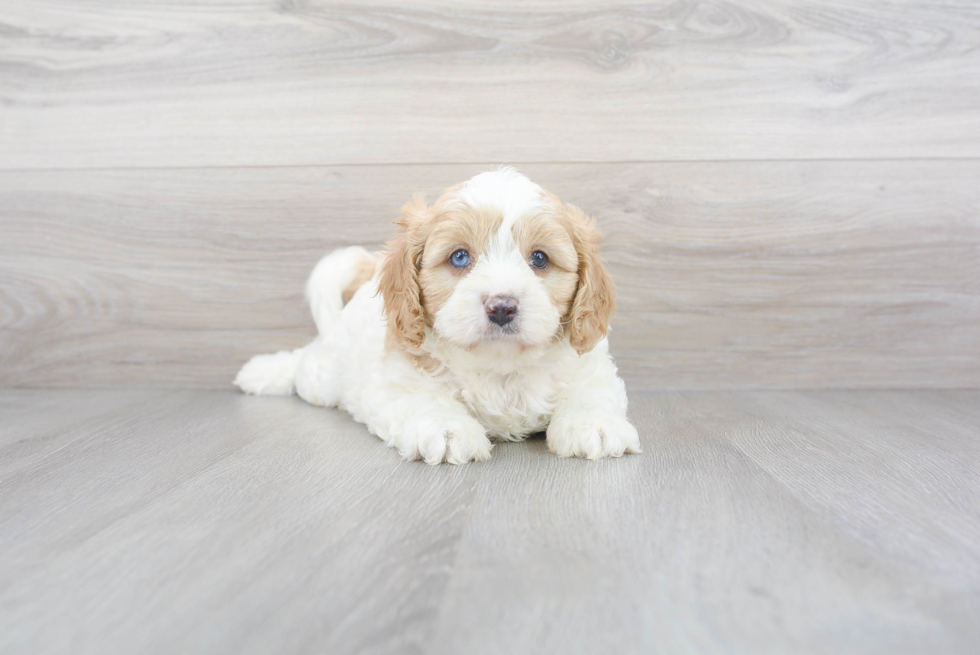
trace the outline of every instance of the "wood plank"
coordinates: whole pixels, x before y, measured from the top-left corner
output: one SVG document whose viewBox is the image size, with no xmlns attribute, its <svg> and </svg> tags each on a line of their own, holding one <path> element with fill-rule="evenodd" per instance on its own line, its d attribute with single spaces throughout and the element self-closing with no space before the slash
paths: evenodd
<svg viewBox="0 0 980 655">
<path fill-rule="evenodd" d="M 81 7 L 69 0 L 6 0 L 0 9 L 3 38 L 0 60 L 0 169 L 55 168 L 477 162 L 815 159 L 980 157 L 980 8 L 974 2 L 778 0 L 647 2 L 474 2 L 305 2 L 127 2 L 100 0 Z"/>
<path fill-rule="evenodd" d="M 23 458 L 22 454 L 15 458 L 7 449 L 39 439 L 38 435 L 56 435 L 90 420 L 97 420 L 101 415 L 118 411 L 126 407 L 157 398 L 161 393 L 157 390 L 141 389 L 129 390 L 121 389 L 107 396 L 104 391 L 92 389 L 77 389 L 53 395 L 41 389 L 7 389 L 0 397 L 0 414 L 5 420 L 0 425 L 0 460 L 7 463 Z"/>
<path fill-rule="evenodd" d="M 85 391 L 91 405 L 111 410 L 51 434 L 31 416 L 60 403 L 81 419 L 78 391 L 0 390 L 0 423 L 39 443 L 55 439 L 63 446 L 38 459 L 30 451 L 4 452 L 15 464 L 0 479 L 0 649 L 5 653 L 70 652 L 348 653 L 383 652 L 468 653 L 616 652 L 975 653 L 980 642 L 975 616 L 980 609 L 980 515 L 973 500 L 980 486 L 977 392 L 660 392 L 635 394 L 633 409 L 646 453 L 609 461 L 560 460 L 547 453 L 543 440 L 498 445 L 486 464 L 432 467 L 402 461 L 342 412 L 311 407 L 294 398 L 253 398 L 227 392 L 156 391 L 150 408 L 117 390 Z"/>
<path fill-rule="evenodd" d="M 971 652 L 980 641 L 974 618 L 980 599 L 976 566 L 957 570 L 965 555 L 977 556 L 977 541 L 965 542 L 940 527 L 963 517 L 944 504 L 938 512 L 932 486 L 913 484 L 897 490 L 887 469 L 868 467 L 860 446 L 881 436 L 843 409 L 838 433 L 823 435 L 835 445 L 834 470 L 815 466 L 807 443 L 785 439 L 785 430 L 820 419 L 809 393 L 758 394 L 647 393 L 634 397 L 633 414 L 644 440 L 645 454 L 596 464 L 550 460 L 541 441 L 497 452 L 479 485 L 435 634 L 438 653 L 551 652 L 599 653 L 904 652 Z M 874 540 L 862 539 L 847 530 L 860 497 L 874 517 L 896 499 L 915 517 L 904 522 L 879 521 Z M 910 456 L 905 462 L 907 475 L 915 482 L 933 481 L 932 465 Z M 776 476 L 756 465 L 760 452 L 798 463 Z M 821 489 L 825 500 L 820 512 L 796 494 L 800 485 Z M 900 557 L 890 544 L 929 540 L 931 549 Z M 945 489 L 953 489 L 971 473 L 955 467 L 947 473 Z M 980 529 L 976 511 L 960 529 L 963 536 Z M 859 497 L 837 480 L 849 480 L 862 488 Z M 937 457 L 925 440 L 919 449 Z M 846 392 L 859 403 L 865 394 Z"/>
<path fill-rule="evenodd" d="M 534 180 L 598 216 L 607 234 L 606 256 L 620 288 L 620 309 L 610 343 L 632 388 L 977 387 L 980 383 L 980 195 L 980 161 L 931 162 L 795 162 L 538 165 L 522 167 Z M 314 334 L 301 294 L 304 279 L 317 259 L 332 247 L 359 243 L 377 247 L 390 235 L 398 207 L 416 190 L 434 196 L 444 187 L 487 168 L 481 165 L 413 166 L 0 173 L 0 280 L 0 385 L 45 387 L 110 386 L 228 387 L 238 367 L 252 354 L 299 346 Z"/>
<path fill-rule="evenodd" d="M 125 411 L 61 436 L 69 445 L 0 479 L 0 648 L 4 652 L 112 652 L 341 653 L 417 650 L 436 611 L 480 467 L 431 467 L 404 462 L 341 412 L 308 406 L 295 398 L 247 398 L 233 393 L 163 392 L 155 408 Z M 106 403 L 117 392 L 101 392 Z"/>
<path fill-rule="evenodd" d="M 980 561 L 977 557 L 980 529 L 980 430 L 976 421 L 947 410 L 919 392 L 851 395 L 845 392 L 821 392 L 805 394 L 780 393 L 741 394 L 720 400 L 719 405 L 742 416 L 736 420 L 724 413 L 709 417 L 709 425 L 724 430 L 727 438 L 779 480 L 803 502 L 835 520 L 858 539 L 912 567 L 928 570 L 931 576 L 973 591 L 974 615 L 980 611 Z M 980 393 L 970 390 L 951 401 L 959 408 L 978 404 Z M 908 410 L 914 408 L 921 414 L 912 417 Z M 906 411 L 896 410 L 895 405 L 906 405 Z"/>
<path fill-rule="evenodd" d="M 0 477 L 8 476 L 21 469 L 73 445 L 72 441 L 85 432 L 86 426 L 100 426 L 120 412 L 151 411 L 153 404 L 167 393 L 151 389 L 114 389 L 112 393 L 90 389 L 65 390 L 57 394 L 50 394 L 46 390 L 30 389 L 7 390 L 0 397 Z"/>
</svg>

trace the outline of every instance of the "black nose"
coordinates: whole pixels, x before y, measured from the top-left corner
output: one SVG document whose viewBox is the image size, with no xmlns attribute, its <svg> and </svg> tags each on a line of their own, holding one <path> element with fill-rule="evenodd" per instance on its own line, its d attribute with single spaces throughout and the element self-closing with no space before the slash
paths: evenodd
<svg viewBox="0 0 980 655">
<path fill-rule="evenodd" d="M 483 303 L 489 320 L 498 325 L 502 326 L 511 322 L 518 313 L 518 303 L 516 299 L 510 296 L 501 296 L 500 295 L 490 297 Z"/>
</svg>

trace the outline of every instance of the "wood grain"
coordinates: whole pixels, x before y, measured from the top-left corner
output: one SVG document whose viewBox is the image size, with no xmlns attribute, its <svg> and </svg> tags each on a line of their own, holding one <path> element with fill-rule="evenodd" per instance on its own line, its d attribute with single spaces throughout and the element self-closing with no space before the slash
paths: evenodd
<svg viewBox="0 0 980 655">
<path fill-rule="evenodd" d="M 759 653 L 975 653 L 980 643 L 975 617 L 980 609 L 980 513 L 974 500 L 980 488 L 980 392 L 635 392 L 632 409 L 646 453 L 602 462 L 560 460 L 547 453 L 543 440 L 497 445 L 489 462 L 459 468 L 406 463 L 341 412 L 312 407 L 295 398 L 255 398 L 227 392 L 4 390 L 0 392 L 0 425 L 19 438 L 0 446 L 0 552 L 0 651 L 12 654 L 48 652 L 371 653 Z M 36 418 L 61 406 L 60 427 Z"/>
<path fill-rule="evenodd" d="M 904 563 L 906 567 L 927 569 L 932 576 L 944 578 L 949 584 L 958 584 L 964 577 L 980 580 L 980 560 L 976 556 L 976 544 L 980 543 L 980 508 L 975 501 L 980 495 L 980 444 L 976 420 L 948 415 L 947 410 L 917 393 L 873 394 L 851 398 L 844 392 L 800 395 L 788 394 L 740 394 L 718 404 L 745 417 L 738 420 L 720 412 L 706 421 L 716 429 L 724 428 L 726 437 L 792 491 L 795 496 L 824 515 L 833 515 L 853 536 Z M 980 393 L 971 390 L 956 397 L 956 407 L 980 406 Z M 878 494 L 867 494 L 867 478 L 853 474 L 849 467 L 873 476 Z M 840 445 L 840 434 L 850 435 L 846 451 Z M 840 460 L 847 457 L 849 468 L 840 467 Z"/>
<path fill-rule="evenodd" d="M 974 503 L 968 513 L 945 500 L 948 494 L 970 493 L 980 469 L 961 467 L 977 446 L 977 424 L 959 423 L 957 432 L 937 431 L 962 443 L 954 453 L 941 452 L 924 438 L 916 451 L 900 451 L 909 428 L 896 426 L 900 436 L 869 425 L 864 412 L 882 402 L 907 402 L 916 395 L 845 393 L 859 409 L 837 410 L 834 430 L 808 427 L 821 419 L 828 403 L 810 393 L 662 393 L 633 395 L 633 413 L 644 441 L 645 454 L 619 461 L 565 462 L 550 458 L 542 441 L 494 452 L 493 467 L 482 476 L 435 632 L 439 653 L 552 652 L 600 653 L 875 652 L 970 651 L 980 639 L 972 618 L 980 604 L 980 573 L 976 566 L 980 513 Z M 869 463 L 865 448 L 892 453 L 892 461 Z M 920 585 L 916 580 L 927 577 L 953 595 Z M 918 425 L 935 426 L 934 410 L 917 419 Z M 959 601 L 940 609 L 940 597 Z M 977 402 L 976 392 L 958 402 Z"/>
<path fill-rule="evenodd" d="M 979 162 L 933 162 L 791 162 L 535 165 L 522 169 L 546 187 L 597 215 L 607 235 L 605 254 L 620 288 L 620 310 L 610 342 L 633 388 L 971 387 L 980 384 L 980 203 Z M 247 169 L 19 172 L 0 173 L 0 280 L 0 384 L 7 386 L 228 386 L 238 366 L 253 354 L 302 345 L 314 331 L 301 297 L 302 283 L 318 257 L 333 247 L 358 243 L 377 247 L 390 235 L 398 207 L 416 190 L 434 196 L 444 187 L 486 168 L 476 165 Z"/>
<path fill-rule="evenodd" d="M 127 2 L 104 0 L 81 7 L 71 0 L 6 0 L 0 10 L 0 169 L 403 163 L 913 158 L 980 157 L 980 9 L 975 2 L 778 0 L 635 2 L 489 2 L 337 3 L 324 0 L 216 2 Z"/>
<path fill-rule="evenodd" d="M 422 641 L 437 607 L 480 468 L 420 467 L 404 462 L 342 413 L 309 407 L 297 399 L 255 399 L 233 394 L 158 392 L 152 402 L 110 411 L 97 420 L 83 420 L 54 437 L 62 446 L 41 459 L 31 459 L 0 479 L 0 649 L 4 652 L 174 652 L 206 651 L 235 652 L 406 652 Z M 18 401 L 41 410 L 49 396 L 19 393 Z M 101 395 L 101 403 L 114 404 L 115 392 Z M 69 402 L 80 392 L 59 392 Z M 19 455 L 0 449 L 0 459 Z"/>
</svg>

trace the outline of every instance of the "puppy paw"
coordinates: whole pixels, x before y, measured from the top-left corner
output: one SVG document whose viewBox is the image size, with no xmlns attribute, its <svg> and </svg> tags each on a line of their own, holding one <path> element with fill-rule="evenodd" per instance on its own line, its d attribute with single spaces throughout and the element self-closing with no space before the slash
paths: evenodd
<svg viewBox="0 0 980 655">
<path fill-rule="evenodd" d="M 594 460 L 603 457 L 619 457 L 626 453 L 641 453 L 642 449 L 636 428 L 624 417 L 595 411 L 569 411 L 556 413 L 547 430 L 547 444 L 550 451 L 561 457 L 580 457 Z"/>
<path fill-rule="evenodd" d="M 455 464 L 488 460 L 492 446 L 482 425 L 471 416 L 460 417 L 420 417 L 405 424 L 400 436 L 394 444 L 405 459 L 414 460 L 422 460 L 429 464 L 437 464 L 444 462 Z"/>
</svg>

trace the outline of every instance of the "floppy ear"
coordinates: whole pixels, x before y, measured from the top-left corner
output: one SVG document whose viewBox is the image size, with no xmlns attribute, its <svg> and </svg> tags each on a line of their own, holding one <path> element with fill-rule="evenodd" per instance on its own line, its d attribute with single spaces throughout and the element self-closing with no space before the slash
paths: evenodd
<svg viewBox="0 0 980 655">
<path fill-rule="evenodd" d="M 394 222 L 402 228 L 397 237 L 387 245 L 387 252 L 381 265 L 379 280 L 379 291 L 382 295 L 387 321 L 389 337 L 404 347 L 418 348 L 424 340 L 425 323 L 418 274 L 424 243 L 424 236 L 421 228 L 427 220 L 428 211 L 423 197 L 417 195 L 402 208 L 402 216 Z"/>
<path fill-rule="evenodd" d="M 599 254 L 599 245 L 603 236 L 593 221 L 575 206 L 566 206 L 573 226 L 573 238 L 578 256 L 578 286 L 567 321 L 570 343 L 580 355 L 590 351 L 608 333 L 610 320 L 616 309 L 615 286 Z"/>
</svg>

